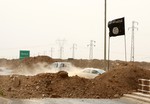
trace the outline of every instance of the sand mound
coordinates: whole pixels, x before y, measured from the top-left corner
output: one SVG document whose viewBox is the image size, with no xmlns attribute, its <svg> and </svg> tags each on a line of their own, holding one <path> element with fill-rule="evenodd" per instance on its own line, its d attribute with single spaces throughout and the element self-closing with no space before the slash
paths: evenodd
<svg viewBox="0 0 150 104">
<path fill-rule="evenodd" d="M 28 66 L 39 63 L 39 62 L 42 63 L 43 62 L 50 63 L 54 62 L 53 59 L 47 56 L 37 56 L 39 57 L 34 57 L 26 58 L 22 60 L 22 63 L 28 65 Z"/>
<path fill-rule="evenodd" d="M 146 70 L 138 67 L 132 64 L 125 64 L 127 65 L 119 66 L 119 67 L 112 70 L 99 76 L 94 79 L 87 79 L 81 78 L 77 76 L 72 77 L 68 77 L 68 74 L 64 71 L 53 74 L 52 73 L 40 74 L 39 74 L 35 76 L 23 76 L 19 75 L 5 76 L 0 76 L 0 91 L 2 96 L 12 98 L 37 98 L 46 97 L 57 98 L 55 97 L 64 98 L 114 98 L 122 96 L 125 93 L 129 93 L 138 89 L 138 78 L 145 78 L 150 79 L 150 70 Z"/>
</svg>

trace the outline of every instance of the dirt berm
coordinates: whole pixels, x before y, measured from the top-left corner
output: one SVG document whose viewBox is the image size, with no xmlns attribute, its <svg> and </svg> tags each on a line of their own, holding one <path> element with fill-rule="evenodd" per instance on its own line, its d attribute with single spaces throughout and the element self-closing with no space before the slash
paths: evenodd
<svg viewBox="0 0 150 104">
<path fill-rule="evenodd" d="M 77 76 L 72 77 L 68 77 L 68 73 L 64 71 L 52 74 L 53 73 L 39 74 L 35 76 L 30 76 L 14 75 L 0 76 L 0 95 L 4 97 L 11 98 L 41 98 L 45 97 L 56 98 L 116 98 L 120 97 L 124 94 L 126 93 L 130 93 L 137 90 L 139 86 L 138 85 L 138 80 L 139 78 L 143 78 L 150 79 L 150 70 L 144 69 L 137 66 L 132 63 L 125 63 L 127 64 L 122 64 L 113 68 L 109 71 L 101 75 L 100 75 L 94 79 L 89 79 L 81 78 Z"/>
</svg>

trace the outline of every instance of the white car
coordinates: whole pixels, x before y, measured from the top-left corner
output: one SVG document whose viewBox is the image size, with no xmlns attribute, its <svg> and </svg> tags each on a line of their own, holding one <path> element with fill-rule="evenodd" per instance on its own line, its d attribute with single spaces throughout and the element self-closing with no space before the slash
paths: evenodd
<svg viewBox="0 0 150 104">
<path fill-rule="evenodd" d="M 51 64 L 50 67 L 51 69 L 55 69 L 57 71 L 69 71 L 72 66 L 73 65 L 69 62 L 55 62 Z"/>
<path fill-rule="evenodd" d="M 105 72 L 105 71 L 101 69 L 91 68 L 84 68 L 82 71 L 86 73 L 97 74 L 101 74 Z"/>
<path fill-rule="evenodd" d="M 82 77 L 90 79 L 94 78 L 99 75 L 105 73 L 105 71 L 101 69 L 91 68 L 85 68 L 82 70 L 81 71 L 78 75 L 81 77 Z"/>
</svg>

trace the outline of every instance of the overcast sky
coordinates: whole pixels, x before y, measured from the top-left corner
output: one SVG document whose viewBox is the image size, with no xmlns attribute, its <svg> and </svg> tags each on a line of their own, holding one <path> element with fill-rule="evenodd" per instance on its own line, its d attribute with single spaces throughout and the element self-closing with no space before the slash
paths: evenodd
<svg viewBox="0 0 150 104">
<path fill-rule="evenodd" d="M 89 59 L 89 47 L 86 45 L 90 44 L 90 40 L 96 41 L 94 49 L 93 57 L 97 59 L 103 59 L 104 55 L 104 21 L 104 0 L 0 0 L 0 47 L 0 58 L 19 58 L 19 50 L 30 50 L 32 56 L 42 55 L 45 54 L 51 56 L 51 48 L 53 48 L 53 58 L 59 58 L 59 48 L 61 43 L 64 48 L 63 57 L 64 58 L 72 57 L 72 47 L 74 43 L 77 44 L 77 50 L 75 50 L 75 58 L 84 59 Z M 150 16 L 149 12 L 150 8 L 150 0 L 107 0 L 107 22 L 114 19 L 118 18 L 125 17 L 126 34 L 127 46 L 127 59 L 130 60 L 131 42 L 131 30 L 127 29 L 132 26 L 132 20 L 137 21 L 140 25 L 134 25 L 140 29 L 135 30 L 135 60 L 140 61 L 150 61 Z M 124 60 L 124 36 L 110 38 L 111 40 L 110 59 L 115 60 Z M 107 36 L 108 34 L 108 27 L 107 29 Z"/>
</svg>

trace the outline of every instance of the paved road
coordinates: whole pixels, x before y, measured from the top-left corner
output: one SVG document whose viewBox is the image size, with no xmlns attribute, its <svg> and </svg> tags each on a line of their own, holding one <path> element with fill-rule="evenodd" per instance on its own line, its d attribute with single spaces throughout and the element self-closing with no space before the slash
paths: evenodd
<svg viewBox="0 0 150 104">
<path fill-rule="evenodd" d="M 141 104 L 143 103 L 138 103 L 134 101 L 125 99 L 71 99 L 63 98 L 65 99 L 61 98 L 57 99 L 55 98 L 39 99 L 25 99 L 27 100 L 20 99 L 8 99 L 0 98 L 0 104 Z"/>
</svg>

